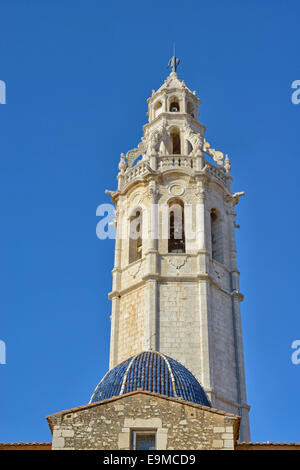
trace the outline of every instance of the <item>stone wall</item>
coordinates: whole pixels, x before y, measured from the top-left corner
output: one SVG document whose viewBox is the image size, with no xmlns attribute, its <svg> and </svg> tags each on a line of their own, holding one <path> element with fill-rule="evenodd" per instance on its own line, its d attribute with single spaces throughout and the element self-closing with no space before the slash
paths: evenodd
<svg viewBox="0 0 300 470">
<path fill-rule="evenodd" d="M 218 449 L 229 450 L 234 448 L 239 426 L 239 417 L 223 412 L 176 399 L 165 398 L 159 395 L 149 392 L 135 392 L 99 403 L 92 404 L 47 417 L 53 432 L 52 450 L 91 449 L 114 450 L 120 449 L 130 450 L 131 431 L 135 429 L 141 430 L 155 430 L 157 434 L 157 450 Z"/>
<path fill-rule="evenodd" d="M 132 291 L 122 296 L 120 300 L 120 307 L 118 319 L 118 331 L 117 354 L 118 359 L 117 364 L 144 350 L 146 346 L 144 342 L 148 339 L 145 336 L 145 326 L 147 318 L 146 291 L 148 290 L 148 286 L 143 286 L 140 288 Z"/>
<path fill-rule="evenodd" d="M 201 367 L 200 360 L 200 323 L 198 297 L 198 282 L 179 282 L 167 282 L 159 284 L 159 350 L 169 356 L 180 362 L 192 372 L 199 380 Z"/>
<path fill-rule="evenodd" d="M 218 289 L 219 288 L 211 287 L 212 311 L 212 343 L 214 344 L 213 357 L 214 382 L 215 386 L 215 392 L 232 401 L 237 401 L 237 388 L 235 354 L 233 336 L 233 326 L 231 297 Z"/>
</svg>

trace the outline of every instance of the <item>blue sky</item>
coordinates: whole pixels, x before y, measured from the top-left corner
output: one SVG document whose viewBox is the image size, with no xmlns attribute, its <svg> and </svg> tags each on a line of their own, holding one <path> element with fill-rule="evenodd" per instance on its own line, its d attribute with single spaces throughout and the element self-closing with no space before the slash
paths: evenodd
<svg viewBox="0 0 300 470">
<path fill-rule="evenodd" d="M 142 126 L 146 121 L 146 100 L 168 75 L 166 67 L 175 41 L 181 62 L 178 74 L 201 99 L 200 121 L 207 126 L 206 139 L 216 148 L 230 154 L 235 191 L 247 191 L 238 207 L 237 223 L 242 227 L 237 232 L 238 263 L 241 274 L 241 290 L 245 295 L 242 311 L 248 401 L 251 406 L 251 437 L 253 441 L 299 441 L 299 385 L 300 367 L 291 363 L 291 342 L 300 338 L 299 317 L 299 136 L 300 106 L 291 103 L 291 83 L 300 78 L 299 51 L 299 24 L 300 4 L 296 1 L 203 1 L 101 2 L 93 0 L 0 0 L 0 77 L 7 85 L 7 105 L 0 105 L 0 202 L 1 206 L 0 337 L 7 345 L 7 365 L 0 365 L 0 441 L 47 441 L 52 438 L 44 416 L 88 402 L 94 388 L 108 368 L 110 304 L 106 295 L 111 289 L 114 241 L 96 239 L 96 206 L 109 200 L 104 189 L 115 189 L 119 155 L 136 146 L 142 134 Z"/>
</svg>

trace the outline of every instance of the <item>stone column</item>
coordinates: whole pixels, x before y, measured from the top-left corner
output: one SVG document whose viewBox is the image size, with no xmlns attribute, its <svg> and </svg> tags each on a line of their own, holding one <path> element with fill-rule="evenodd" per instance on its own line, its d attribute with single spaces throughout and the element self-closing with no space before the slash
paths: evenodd
<svg viewBox="0 0 300 470">
<path fill-rule="evenodd" d="M 158 214 L 156 202 L 159 192 L 155 181 L 153 180 L 149 182 L 148 192 L 150 205 L 149 208 L 149 228 L 148 233 L 149 235 L 148 248 L 145 253 L 146 261 L 146 273 L 145 277 L 147 289 L 147 301 L 148 311 L 145 312 L 146 318 L 145 342 L 148 349 L 156 350 L 158 347 L 158 320 L 157 313 L 158 315 L 157 298 L 157 277 L 158 273 L 157 271 L 158 253 L 157 249 L 158 243 L 158 222 L 157 218 Z"/>
<path fill-rule="evenodd" d="M 205 165 L 205 160 L 202 150 L 201 152 L 200 148 L 196 155 L 196 171 L 202 171 Z"/>
<path fill-rule="evenodd" d="M 181 112 L 182 112 L 186 113 L 187 111 L 187 103 L 186 94 L 184 91 L 182 98 L 183 108 Z"/>
<path fill-rule="evenodd" d="M 210 233 L 210 222 L 208 218 L 206 203 L 206 183 L 202 178 L 198 180 L 198 185 L 197 194 L 198 198 L 197 217 L 197 237 L 198 241 L 197 245 L 198 251 L 198 272 L 207 273 L 207 257 L 209 248 L 209 244 L 207 242 L 207 238 Z"/>
<path fill-rule="evenodd" d="M 210 284 L 208 276 L 208 264 L 207 241 L 207 237 L 209 233 L 209 222 L 207 217 L 206 198 L 207 200 L 206 192 L 207 188 L 204 180 L 202 177 L 198 182 L 198 189 L 197 193 L 198 199 L 198 206 L 197 211 L 198 215 L 197 226 L 198 248 L 198 265 L 199 287 L 199 296 L 200 344 L 201 377 L 198 378 L 209 395 L 213 387 L 213 374 L 212 370 L 213 366 L 211 341 L 212 335 L 211 327 L 212 323 L 211 314 L 211 299 Z"/>
<path fill-rule="evenodd" d="M 236 243 L 234 229 L 234 219 L 236 215 L 233 208 L 227 211 L 228 221 L 230 265 L 231 296 L 232 298 L 232 312 L 233 324 L 234 340 L 236 367 L 237 389 L 237 401 L 239 405 L 238 413 L 242 416 L 240 436 L 240 441 L 249 441 L 250 437 L 249 420 L 248 415 L 249 407 L 247 404 L 246 389 L 244 363 L 242 334 L 240 302 L 243 298 L 239 291 L 239 272 L 237 268 Z"/>
<path fill-rule="evenodd" d="M 156 170 L 157 168 L 157 158 L 156 154 L 151 154 L 149 160 L 150 166 L 152 170 Z"/>
<path fill-rule="evenodd" d="M 118 292 L 121 286 L 121 264 L 122 242 L 122 200 L 120 197 L 117 204 L 116 215 L 116 228 L 115 251 L 114 268 L 112 272 L 113 280 L 112 292 L 109 296 L 112 302 L 111 326 L 110 349 L 110 358 L 109 367 L 111 368 L 118 364 L 118 353 L 117 349 L 118 341 L 118 334 L 119 312 L 120 301 L 119 299 Z"/>
<path fill-rule="evenodd" d="M 146 318 L 145 337 L 145 350 L 153 350 L 155 351 L 159 349 L 159 322 L 157 300 L 157 279 L 148 279 L 146 283 L 147 294 L 146 297 L 146 305 L 147 305 L 145 313 Z"/>
<path fill-rule="evenodd" d="M 167 96 L 165 93 L 162 99 L 162 112 L 164 112 L 164 113 L 168 111 L 167 108 Z"/>
<path fill-rule="evenodd" d="M 149 182 L 148 192 L 150 205 L 149 206 L 149 228 L 148 232 L 149 236 L 148 250 L 147 250 L 146 254 L 150 253 L 157 254 L 158 232 L 158 218 L 157 203 L 157 199 L 159 192 L 155 181 L 153 180 Z M 153 272 L 153 265 L 150 270 L 150 272 L 157 273 L 156 266 Z"/>
<path fill-rule="evenodd" d="M 112 313 L 110 318 L 111 320 L 111 329 L 110 346 L 110 350 L 109 369 L 111 369 L 117 365 L 119 361 L 118 360 L 118 330 L 119 312 L 120 300 L 118 296 L 115 295 L 111 297 L 110 298 L 112 302 Z"/>
</svg>

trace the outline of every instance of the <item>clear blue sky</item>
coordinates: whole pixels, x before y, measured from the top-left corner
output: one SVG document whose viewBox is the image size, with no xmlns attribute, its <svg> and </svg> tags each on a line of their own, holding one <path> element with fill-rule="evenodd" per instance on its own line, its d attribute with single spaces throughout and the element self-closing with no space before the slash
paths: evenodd
<svg viewBox="0 0 300 470">
<path fill-rule="evenodd" d="M 245 295 L 242 311 L 247 387 L 253 441 L 300 441 L 299 422 L 299 387 L 300 367 L 291 363 L 291 342 L 300 338 L 299 317 L 299 144 L 300 106 L 291 103 L 291 82 L 300 78 L 299 46 L 300 34 L 299 22 L 300 6 L 298 1 L 228 1 L 102 2 L 94 0 L 0 0 L 0 78 L 7 84 L 7 105 L 0 105 L 0 201 L 1 207 L 0 338 L 7 344 L 7 365 L 0 365 L 0 441 L 47 441 L 52 438 L 44 416 L 88 402 L 94 388 L 108 368 L 110 303 L 106 295 L 110 291 L 114 242 L 96 239 L 96 206 L 109 200 L 104 189 L 115 189 L 119 154 L 136 146 L 142 134 L 142 126 L 146 121 L 146 100 L 168 75 L 166 67 L 175 40 L 181 63 L 178 74 L 201 99 L 200 119 L 207 127 L 207 139 L 215 147 L 231 155 L 235 191 L 247 191 L 238 208 L 237 222 L 242 226 L 237 232 L 238 263 L 241 274 L 241 290 Z"/>
</svg>

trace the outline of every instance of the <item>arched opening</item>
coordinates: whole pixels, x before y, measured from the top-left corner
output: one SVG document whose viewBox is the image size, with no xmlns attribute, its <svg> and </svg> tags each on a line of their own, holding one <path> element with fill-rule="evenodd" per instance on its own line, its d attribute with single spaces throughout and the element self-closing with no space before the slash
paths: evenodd
<svg viewBox="0 0 300 470">
<path fill-rule="evenodd" d="M 180 107 L 179 103 L 178 98 L 174 97 L 173 96 L 170 102 L 169 111 L 172 112 L 178 112 L 180 111 Z"/>
<path fill-rule="evenodd" d="M 184 205 L 181 200 L 175 199 L 177 200 L 172 200 L 169 204 L 169 227 L 168 250 L 169 253 L 185 253 L 185 244 L 184 221 Z"/>
<path fill-rule="evenodd" d="M 187 113 L 191 115 L 194 119 L 194 108 L 193 103 L 189 101 L 187 104 Z"/>
<path fill-rule="evenodd" d="M 221 263 L 223 263 L 223 250 L 222 231 L 222 227 L 220 218 L 216 209 L 212 209 L 211 212 L 211 241 L 212 259 L 213 259 Z"/>
<path fill-rule="evenodd" d="M 170 154 L 181 154 L 181 144 L 180 133 L 178 129 L 172 129 L 170 133 Z"/>
<path fill-rule="evenodd" d="M 162 109 L 162 103 L 163 102 L 159 101 L 155 103 L 154 108 L 154 118 L 155 118 L 161 113 Z"/>
<path fill-rule="evenodd" d="M 142 212 L 140 209 L 136 209 L 131 217 L 129 221 L 130 225 L 129 240 L 129 264 L 137 260 L 142 258 Z"/>
</svg>

